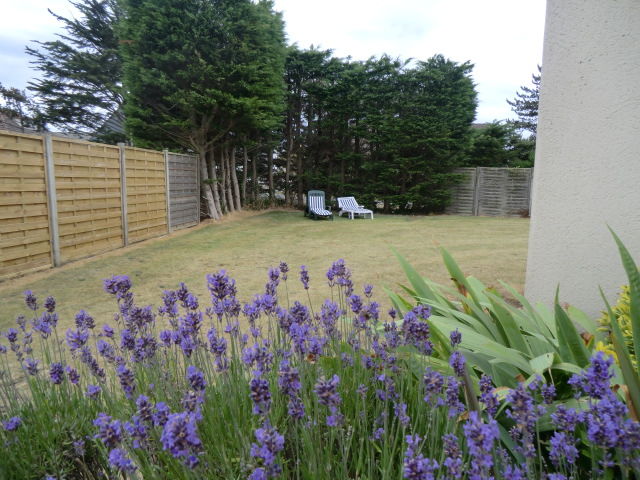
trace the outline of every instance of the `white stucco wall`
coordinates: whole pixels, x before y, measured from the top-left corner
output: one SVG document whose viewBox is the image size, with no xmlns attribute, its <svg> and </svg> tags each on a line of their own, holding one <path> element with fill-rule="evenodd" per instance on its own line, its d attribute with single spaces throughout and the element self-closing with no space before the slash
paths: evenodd
<svg viewBox="0 0 640 480">
<path fill-rule="evenodd" d="M 598 289 L 600 284 L 610 300 L 615 300 L 619 286 L 626 282 L 614 242 L 606 227 L 608 223 L 626 244 L 636 261 L 640 263 L 640 0 L 548 0 L 547 4 L 538 131 L 525 294 L 531 300 L 551 304 L 556 286 L 560 284 L 561 299 L 596 316 L 604 307 Z"/>
</svg>

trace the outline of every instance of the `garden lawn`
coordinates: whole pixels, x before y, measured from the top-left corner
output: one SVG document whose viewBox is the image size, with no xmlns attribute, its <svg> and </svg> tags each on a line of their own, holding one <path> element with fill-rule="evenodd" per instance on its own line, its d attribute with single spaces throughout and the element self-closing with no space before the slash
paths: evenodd
<svg viewBox="0 0 640 480">
<path fill-rule="evenodd" d="M 117 309 L 113 299 L 102 291 L 103 279 L 116 274 L 130 275 L 138 305 L 151 304 L 157 307 L 163 290 L 175 288 L 184 281 L 206 307 L 209 303 L 204 275 L 224 268 L 237 282 L 239 300 L 246 301 L 264 290 L 268 269 L 284 261 L 290 265 L 288 288 L 291 299 L 308 300 L 298 279 L 299 265 L 306 265 L 310 273 L 312 305 L 317 308 L 328 293 L 325 274 L 333 261 L 343 258 L 352 272 L 357 294 L 365 283 L 373 284 L 376 299 L 387 309 L 390 305 L 382 287 L 400 292 L 399 284 L 408 284 L 391 249 L 397 249 L 421 274 L 441 283 L 448 283 L 449 279 L 440 256 L 439 247 L 445 247 L 451 252 L 467 275 L 474 275 L 489 285 L 498 285 L 498 280 L 503 280 L 522 292 L 524 280 L 529 223 L 529 219 L 449 216 L 376 216 L 374 220 L 337 218 L 333 221 L 311 221 L 299 211 L 277 211 L 237 213 L 220 223 L 208 224 L 54 269 L 0 283 L 0 331 L 12 326 L 17 315 L 25 312 L 22 292 L 31 288 L 41 302 L 50 294 L 56 298 L 62 331 L 73 324 L 73 317 L 78 310 L 84 309 L 94 316 L 98 325 L 110 321 Z"/>
</svg>

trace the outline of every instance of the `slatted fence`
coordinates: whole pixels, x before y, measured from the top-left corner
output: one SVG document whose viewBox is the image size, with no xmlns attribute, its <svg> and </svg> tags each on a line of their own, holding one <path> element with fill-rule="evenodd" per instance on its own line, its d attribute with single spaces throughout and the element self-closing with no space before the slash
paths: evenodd
<svg viewBox="0 0 640 480">
<path fill-rule="evenodd" d="M 199 195 L 198 164 L 195 156 L 172 153 L 166 152 L 169 184 L 169 209 L 170 227 L 172 230 L 195 225 L 199 222 L 200 212 Z"/>
<path fill-rule="evenodd" d="M 49 209 L 47 196 L 43 137 L 6 132 L 0 135 L 0 276 L 4 276 L 16 271 L 27 271 L 34 268 L 52 266 L 49 222 Z"/>
<path fill-rule="evenodd" d="M 106 145 L 59 137 L 32 135 L 0 131 L 0 278 L 38 268 L 48 267 L 107 251 L 199 223 L 199 189 L 197 157 L 128 147 Z"/>
<path fill-rule="evenodd" d="M 505 168 L 480 167 L 476 168 L 463 168 L 455 171 L 464 178 L 452 191 L 452 201 L 446 212 L 450 214 L 490 216 L 527 216 L 530 210 L 531 196 L 531 186 L 533 178 L 533 168 Z"/>
</svg>

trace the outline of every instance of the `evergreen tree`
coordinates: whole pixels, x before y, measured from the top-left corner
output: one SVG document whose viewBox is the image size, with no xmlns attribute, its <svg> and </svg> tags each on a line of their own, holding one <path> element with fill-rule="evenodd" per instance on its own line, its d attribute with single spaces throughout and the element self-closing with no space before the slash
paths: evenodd
<svg viewBox="0 0 640 480">
<path fill-rule="evenodd" d="M 535 139 L 537 128 L 539 101 L 539 91 L 541 79 L 541 66 L 538 64 L 538 74 L 532 74 L 532 81 L 533 87 L 521 86 L 520 89 L 522 91 L 516 93 L 516 99 L 506 101 L 512 107 L 512 111 L 518 116 L 518 120 L 512 122 L 515 127 L 522 131 L 528 131 Z"/>
<path fill-rule="evenodd" d="M 12 120 L 24 132 L 30 129 L 41 131 L 45 130 L 45 125 L 41 111 L 38 105 L 25 91 L 12 87 L 5 87 L 0 82 L 0 114 L 6 118 Z"/>
<path fill-rule="evenodd" d="M 42 108 L 43 121 L 52 126 L 70 132 L 94 132 L 107 118 L 121 107 L 123 99 L 122 74 L 122 64 L 119 52 L 119 42 L 115 30 L 121 15 L 117 0 L 76 0 L 69 3 L 81 13 L 79 18 L 67 18 L 49 11 L 64 26 L 65 34 L 58 34 L 59 40 L 44 42 L 34 42 L 39 46 L 26 48 L 26 52 L 33 57 L 32 64 L 42 77 L 29 83 L 29 90 L 34 92 Z"/>
<path fill-rule="evenodd" d="M 125 62 L 125 81 L 128 89 L 125 108 L 128 128 L 139 145 L 151 146 L 166 145 L 167 137 L 182 147 L 195 150 L 203 160 L 202 178 L 211 188 L 205 189 L 209 211 L 213 219 L 239 206 L 235 204 L 239 195 L 232 195 L 228 189 L 235 188 L 235 147 L 240 139 L 252 132 L 266 138 L 282 118 L 284 88 L 283 77 L 285 47 L 282 19 L 272 11 L 272 2 L 262 1 L 255 4 L 248 0 L 125 0 L 125 20 L 122 24 L 123 54 Z"/>
</svg>

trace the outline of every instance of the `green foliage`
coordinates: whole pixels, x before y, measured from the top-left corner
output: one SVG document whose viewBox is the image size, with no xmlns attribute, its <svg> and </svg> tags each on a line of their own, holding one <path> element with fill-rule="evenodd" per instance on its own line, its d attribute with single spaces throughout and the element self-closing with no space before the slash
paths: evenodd
<svg viewBox="0 0 640 480">
<path fill-rule="evenodd" d="M 537 129 L 539 102 L 539 92 L 542 72 L 540 64 L 538 67 L 538 74 L 532 74 L 532 83 L 533 87 L 521 86 L 521 92 L 517 92 L 515 100 L 507 100 L 507 103 L 511 106 L 514 113 L 518 116 L 518 120 L 513 121 L 512 124 L 519 130 L 529 132 L 535 139 Z"/>
<path fill-rule="evenodd" d="M 39 105 L 25 91 L 12 87 L 5 87 L 0 82 L 0 115 L 1 115 L 13 121 L 25 131 L 29 129 L 44 130 L 46 123 Z"/>
<path fill-rule="evenodd" d="M 612 329 L 611 338 L 622 372 L 623 379 L 626 384 L 629 403 L 637 420 L 640 413 L 640 365 L 637 361 L 633 364 L 632 355 L 640 351 L 640 271 L 627 248 L 619 237 L 610 229 L 619 250 L 621 260 L 629 281 L 629 314 L 633 343 L 633 351 L 626 346 L 626 337 L 621 327 L 619 318 L 614 313 L 607 302 L 607 311 Z"/>
<path fill-rule="evenodd" d="M 192 148 L 201 153 L 231 135 L 237 137 L 251 130 L 270 131 L 277 126 L 283 106 L 284 33 L 281 17 L 273 12 L 271 2 L 262 1 L 255 4 L 248 0 L 236 1 L 129 0 L 124 3 L 125 19 L 121 26 L 122 52 L 125 62 L 125 80 L 128 90 L 125 109 L 128 129 L 139 144 L 149 146 L 161 144 L 167 136 L 180 145 Z"/>
<path fill-rule="evenodd" d="M 637 360 L 634 349 L 633 335 L 630 311 L 630 292 L 629 285 L 623 285 L 616 304 L 611 307 L 610 311 L 605 311 L 598 321 L 601 326 L 600 329 L 604 331 L 609 335 L 611 334 L 611 319 L 615 318 L 624 337 L 624 343 L 630 354 L 631 361 L 634 366 L 637 364 Z M 609 336 L 596 347 L 600 350 L 615 355 L 615 352 Z"/>
<path fill-rule="evenodd" d="M 92 132 L 103 123 L 106 117 L 117 110 L 123 103 L 122 65 L 116 28 L 121 13 L 118 0 L 77 0 L 69 2 L 80 14 L 78 18 L 69 18 L 50 12 L 63 26 L 66 33 L 58 35 L 59 40 L 34 43 L 38 46 L 26 48 L 26 52 L 33 58 L 31 62 L 42 77 L 29 83 L 29 90 L 34 92 L 43 111 L 43 123 L 71 132 L 84 131 Z"/>
<path fill-rule="evenodd" d="M 481 167 L 514 167 L 527 168 L 533 166 L 534 160 L 535 140 L 531 138 L 524 138 L 518 133 L 514 124 L 495 121 L 485 126 L 472 128 L 470 143 L 467 154 L 466 166 Z"/>
<path fill-rule="evenodd" d="M 476 93 L 470 76 L 472 65 L 468 63 L 458 64 L 439 55 L 411 64 L 385 56 L 361 62 L 332 58 L 329 51 L 301 51 L 292 47 L 288 58 L 286 76 L 289 89 L 286 135 L 283 154 L 296 158 L 296 177 L 299 191 L 323 187 L 329 196 L 356 195 L 365 204 L 383 203 L 385 212 L 422 212 L 441 211 L 449 200 L 448 188 L 454 183 L 453 169 L 462 164 L 476 105 Z"/>
<path fill-rule="evenodd" d="M 397 255 L 411 286 L 403 288 L 410 297 L 411 302 L 398 295 L 393 297 L 396 308 L 406 311 L 414 301 L 432 307 L 430 322 L 435 332 L 434 339 L 436 351 L 445 358 L 448 353 L 446 333 L 456 328 L 462 333 L 462 348 L 474 369 L 492 377 L 496 385 L 514 388 L 521 380 L 533 378 L 538 375 L 547 375 L 557 387 L 587 365 L 594 344 L 593 339 L 599 335 L 596 324 L 585 314 L 574 307 L 564 310 L 557 301 L 553 312 L 541 305 L 534 306 L 507 284 L 502 285 L 523 307 L 518 307 L 494 289 L 487 287 L 474 277 L 465 277 L 457 264 L 444 248 L 441 252 L 455 288 L 444 287 L 421 277 L 401 256 Z M 572 397 L 571 389 L 565 388 L 560 397 L 566 400 Z"/>
</svg>

